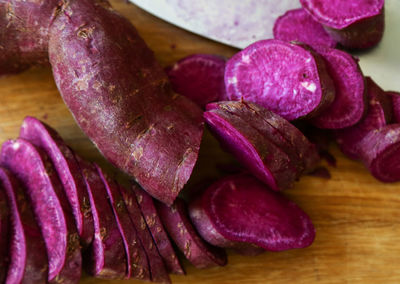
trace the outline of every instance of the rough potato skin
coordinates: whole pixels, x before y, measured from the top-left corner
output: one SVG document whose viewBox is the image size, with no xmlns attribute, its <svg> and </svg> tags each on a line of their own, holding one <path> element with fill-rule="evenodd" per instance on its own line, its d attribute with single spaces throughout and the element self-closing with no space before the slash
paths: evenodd
<svg viewBox="0 0 400 284">
<path fill-rule="evenodd" d="M 135 178 L 138 183 L 154 197 L 167 204 L 171 204 L 189 178 L 197 159 L 203 128 L 202 112 L 196 105 L 185 98 L 171 93 L 165 73 L 155 60 L 153 55 L 132 25 L 102 2 L 82 0 L 69 2 L 61 8 L 62 12 L 55 20 L 50 30 L 49 55 L 56 83 L 64 100 L 79 125 L 109 161 Z"/>
</svg>

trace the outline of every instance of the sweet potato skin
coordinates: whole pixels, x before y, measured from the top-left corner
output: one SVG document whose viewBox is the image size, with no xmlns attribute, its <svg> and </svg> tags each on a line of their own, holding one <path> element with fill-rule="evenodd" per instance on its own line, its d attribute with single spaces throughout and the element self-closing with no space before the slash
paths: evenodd
<svg viewBox="0 0 400 284">
<path fill-rule="evenodd" d="M 49 55 L 56 84 L 63 98 L 81 129 L 85 132 L 108 160 L 135 178 L 138 183 L 154 197 L 170 205 L 187 181 L 196 162 L 203 129 L 202 111 L 199 107 L 185 98 L 172 93 L 163 70 L 155 60 L 153 55 L 130 22 L 97 2 L 84 0 L 70 2 L 62 8 L 62 12 L 55 20 L 50 30 Z"/>
<path fill-rule="evenodd" d="M 400 94 L 399 92 L 389 91 L 385 93 L 392 98 L 392 103 L 393 109 L 392 107 L 393 115 L 393 122 L 396 123 L 400 123 Z"/>
<path fill-rule="evenodd" d="M 12 227 L 10 231 L 10 245 L 9 256 L 10 262 L 8 268 L 6 283 L 44 283 L 47 281 L 48 269 L 48 262 L 45 244 L 39 228 L 34 217 L 33 212 L 26 195 L 18 181 L 8 170 L 0 167 L 0 184 L 6 193 L 11 212 L 11 221 Z M 1 209 L 3 207 L 1 203 Z"/>
<path fill-rule="evenodd" d="M 9 218 L 10 214 L 9 207 L 6 195 L 3 189 L 0 186 L 0 279 L 2 284 L 6 278 L 7 274 L 8 262 L 9 262 L 8 255 L 10 223 L 10 219 Z"/>
</svg>

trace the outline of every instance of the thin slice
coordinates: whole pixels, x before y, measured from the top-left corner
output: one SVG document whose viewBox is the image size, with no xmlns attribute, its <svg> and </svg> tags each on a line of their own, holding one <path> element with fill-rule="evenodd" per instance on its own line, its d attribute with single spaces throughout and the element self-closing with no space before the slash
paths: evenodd
<svg viewBox="0 0 400 284">
<path fill-rule="evenodd" d="M 151 279 L 148 259 L 140 241 L 137 236 L 136 228 L 132 222 L 122 197 L 119 191 L 118 184 L 107 175 L 103 171 L 97 164 L 95 166 L 104 184 L 107 191 L 107 197 L 110 203 L 122 237 L 127 257 L 127 271 L 126 278 L 135 278 L 145 280 L 149 280 Z"/>
<path fill-rule="evenodd" d="M 45 243 L 35 219 L 34 218 L 33 211 L 25 193 L 18 181 L 9 171 L 0 167 L 0 187 L 2 187 L 7 197 L 11 213 L 10 244 L 5 246 L 0 247 L 4 249 L 9 247 L 9 261 L 7 276 L 5 283 L 46 283 L 48 275 L 48 262 Z M 1 211 L 5 210 L 4 204 L 0 204 Z M 1 191 L 0 196 L 0 203 L 2 202 L 3 194 Z M 0 283 L 3 283 L 3 277 Z"/>
<path fill-rule="evenodd" d="M 137 236 L 145 251 L 148 259 L 151 275 L 151 281 L 159 283 L 169 283 L 171 282 L 167 271 L 163 261 L 158 251 L 147 225 L 145 220 L 137 203 L 135 193 L 132 189 L 128 189 L 120 185 L 119 189 L 122 196 L 131 220 L 137 232 Z"/>
<path fill-rule="evenodd" d="M 189 261 L 197 268 L 206 268 L 216 266 L 224 266 L 227 261 L 225 251 L 219 248 L 213 247 L 203 241 L 194 228 L 190 221 L 185 203 L 183 200 L 178 198 L 173 205 L 169 207 L 157 201 L 157 209 L 165 227 L 177 246 Z"/>
<path fill-rule="evenodd" d="M 352 159 L 359 159 L 360 143 L 363 139 L 371 130 L 378 129 L 386 125 L 391 121 L 392 113 L 392 103 L 391 99 L 370 77 L 366 77 L 366 82 L 367 96 L 369 103 L 368 111 L 365 117 L 357 124 L 348 128 L 336 131 L 336 140 L 342 152 Z"/>
<path fill-rule="evenodd" d="M 365 137 L 360 144 L 360 155 L 361 159 L 374 177 L 383 182 L 393 182 L 400 181 L 400 124 L 390 124 L 392 125 L 387 125 L 381 128 L 370 131 Z"/>
<path fill-rule="evenodd" d="M 337 0 L 333 1 L 319 0 L 300 0 L 303 7 L 309 13 L 313 16 L 315 20 L 322 24 L 330 35 L 338 42 L 345 47 L 353 49 L 362 49 L 371 47 L 377 44 L 382 38 L 384 27 L 384 0 Z"/>
<path fill-rule="evenodd" d="M 34 117 L 27 116 L 23 122 L 20 131 L 20 137 L 27 140 L 39 148 L 43 149 L 50 158 L 63 185 L 65 193 L 68 199 L 74 215 L 78 233 L 84 246 L 88 246 L 91 242 L 94 234 L 93 219 L 90 209 L 90 205 L 85 183 L 74 155 L 71 150 L 57 132 L 49 126 Z"/>
<path fill-rule="evenodd" d="M 94 236 L 92 244 L 86 252 L 85 257 L 85 265 L 88 273 L 98 278 L 109 279 L 121 279 L 125 278 L 127 269 L 127 258 L 121 234 L 116 221 L 110 204 L 107 197 L 107 191 L 103 182 L 94 165 L 75 155 L 86 184 L 94 223 Z"/>
<path fill-rule="evenodd" d="M 313 19 L 311 15 L 302 8 L 290 10 L 276 20 L 273 31 L 275 39 L 283 40 L 288 42 L 293 41 L 301 42 L 309 45 L 313 47 L 321 45 L 333 48 L 337 45 L 337 42 L 329 36 L 329 35 L 321 24 Z"/>
<path fill-rule="evenodd" d="M 184 274 L 184 271 L 181 265 L 173 247 L 167 234 L 161 221 L 155 206 L 152 197 L 148 193 L 141 189 L 139 185 L 133 183 L 132 188 L 135 193 L 138 205 L 139 205 L 140 209 L 157 247 L 158 251 L 163 259 L 168 271 L 175 274 Z"/>
<path fill-rule="evenodd" d="M 208 103 L 219 100 L 223 100 L 226 98 L 226 94 L 224 80 L 224 75 L 226 60 L 225 58 L 215 55 L 207 54 L 193 54 L 178 61 L 171 67 L 167 69 L 167 73 L 174 91 L 187 97 L 203 107 Z"/>
<path fill-rule="evenodd" d="M 391 91 L 387 91 L 386 94 L 391 97 L 392 101 L 393 109 L 393 122 L 396 123 L 400 123 L 400 93 L 398 92 Z"/>
<path fill-rule="evenodd" d="M 250 175 L 242 174 L 241 175 L 229 176 L 218 181 L 210 187 L 196 200 L 190 206 L 190 214 L 196 228 L 204 239 L 216 245 L 227 247 L 233 247 L 240 246 L 242 242 L 248 243 L 272 251 L 279 251 L 306 247 L 312 244 L 315 236 L 315 230 L 307 214 L 295 204 L 278 193 L 271 190 Z"/>
<path fill-rule="evenodd" d="M 0 159 L 1 165 L 11 171 L 20 181 L 25 190 L 33 209 L 35 217 L 41 230 L 46 246 L 49 264 L 49 268 L 48 281 L 52 283 L 63 281 L 70 283 L 78 283 L 81 275 L 81 267 L 82 261 L 78 234 L 75 226 L 74 219 L 62 186 L 48 156 L 42 151 L 23 139 L 17 139 L 5 142 L 2 147 Z"/>
<path fill-rule="evenodd" d="M 356 60 L 349 54 L 340 50 L 320 46 L 315 49 L 325 60 L 328 72 L 334 82 L 336 92 L 335 99 L 332 104 L 319 115 L 312 119 L 312 123 L 319 128 L 332 129 L 337 129 L 349 127 L 359 122 L 366 110 L 366 90 L 364 82 L 364 77 Z"/>
<path fill-rule="evenodd" d="M 309 118 L 316 115 L 330 104 L 334 98 L 334 85 L 326 70 L 325 64 L 322 58 L 316 53 L 304 46 L 272 39 L 259 41 L 249 46 L 232 57 L 227 63 L 225 71 L 225 82 L 228 99 L 233 100 L 245 100 L 257 103 L 289 120 L 293 120 L 305 117 Z"/>
<path fill-rule="evenodd" d="M 9 260 L 9 241 L 10 221 L 10 217 L 9 206 L 5 192 L 2 190 L 0 190 L 0 282 L 3 284 L 7 276 L 7 272 Z"/>
</svg>

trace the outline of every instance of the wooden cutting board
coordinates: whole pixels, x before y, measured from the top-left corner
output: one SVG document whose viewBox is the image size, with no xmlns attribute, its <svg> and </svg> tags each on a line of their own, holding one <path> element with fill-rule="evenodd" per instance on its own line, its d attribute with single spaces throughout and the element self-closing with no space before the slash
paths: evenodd
<svg viewBox="0 0 400 284">
<path fill-rule="evenodd" d="M 345 158 L 336 147 L 332 146 L 331 151 L 337 159 L 337 168 L 328 167 L 332 175 L 330 180 L 315 177 L 305 176 L 292 189 L 285 192 L 288 197 L 296 202 L 309 214 L 315 225 L 317 232 L 316 240 L 310 248 L 276 253 L 267 253 L 254 257 L 241 256 L 229 251 L 229 263 L 226 267 L 203 270 L 198 270 L 184 261 L 187 276 L 172 276 L 173 283 L 341 283 L 400 283 L 400 183 L 383 184 L 375 180 L 360 163 Z M 17 137 L 22 120 L 27 115 L 36 116 L 54 127 L 77 152 L 86 158 L 97 161 L 111 171 L 116 171 L 101 156 L 91 143 L 78 128 L 58 93 L 49 68 L 30 70 L 21 74 L 0 79 L 0 142 Z M 204 39 L 163 22 L 135 7 L 120 0 L 113 0 L 112 3 L 115 8 L 132 21 L 148 44 L 153 49 L 158 60 L 165 66 L 184 56 L 194 53 L 211 53 L 229 56 L 233 55 L 237 50 Z M 233 161 L 231 157 L 220 150 L 218 144 L 207 132 L 202 145 L 200 157 L 191 184 L 195 184 L 205 178 L 216 178 L 222 174 L 221 170 L 217 170 L 216 165 Z M 85 276 L 80 283 L 127 283 L 136 281 L 104 281 Z"/>
</svg>

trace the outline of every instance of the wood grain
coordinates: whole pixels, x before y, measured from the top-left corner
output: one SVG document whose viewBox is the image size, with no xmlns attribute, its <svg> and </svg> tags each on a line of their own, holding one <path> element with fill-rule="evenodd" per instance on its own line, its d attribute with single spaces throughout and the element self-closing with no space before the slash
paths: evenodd
<svg viewBox="0 0 400 284">
<path fill-rule="evenodd" d="M 317 236 L 315 242 L 310 248 L 277 253 L 266 253 L 256 257 L 244 257 L 229 251 L 229 264 L 225 267 L 198 271 L 185 261 L 187 276 L 171 276 L 174 283 L 316 283 L 400 283 L 400 272 L 398 268 L 400 261 L 400 193 L 399 183 L 383 184 L 376 181 L 365 169 L 362 164 L 345 158 L 336 147 L 332 145 L 332 153 L 337 157 L 337 168 L 329 168 L 333 178 L 329 180 L 307 176 L 302 178 L 293 189 L 286 191 L 285 195 L 298 203 L 311 217 L 317 229 Z M 91 143 L 78 128 L 58 93 L 49 68 L 36 68 L 15 76 L 0 78 L 0 142 L 17 137 L 20 124 L 26 115 L 36 116 L 56 128 L 69 144 L 82 156 L 97 161 L 111 171 L 116 171 L 101 156 Z M 148 44 L 153 49 L 158 60 L 165 66 L 190 53 L 212 53 L 230 56 L 237 50 L 207 40 L 163 22 L 136 7 L 121 0 L 112 0 L 113 6 L 132 21 Z M 201 155 L 189 187 L 193 187 L 202 180 L 219 177 L 222 173 L 216 168 L 219 163 L 233 162 L 232 157 L 222 151 L 210 134 L 206 133 L 202 146 Z M 135 283 L 138 281 L 104 281 L 84 276 L 81 283 Z"/>
</svg>

